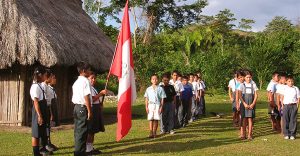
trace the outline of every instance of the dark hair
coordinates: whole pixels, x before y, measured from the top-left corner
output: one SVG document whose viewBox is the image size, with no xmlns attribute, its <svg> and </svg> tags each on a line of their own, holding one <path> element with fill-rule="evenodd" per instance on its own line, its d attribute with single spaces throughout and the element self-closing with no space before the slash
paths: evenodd
<svg viewBox="0 0 300 156">
<path fill-rule="evenodd" d="M 282 77 L 286 77 L 288 75 L 284 72 L 280 72 L 278 75 L 278 78 L 281 79 Z"/>
<path fill-rule="evenodd" d="M 41 82 L 41 79 L 42 75 L 46 73 L 46 71 L 44 67 L 40 66 L 39 66 L 35 68 L 33 74 L 33 81 L 37 82 Z"/>
<path fill-rule="evenodd" d="M 176 70 L 175 69 L 172 73 L 173 76 L 174 73 L 178 74 L 180 73 Z"/>
<path fill-rule="evenodd" d="M 180 74 L 178 74 L 178 77 L 184 77 Z"/>
<path fill-rule="evenodd" d="M 82 61 L 78 63 L 77 66 L 77 70 L 80 74 L 81 73 L 84 71 L 91 70 L 91 66 L 87 63 Z"/>
<path fill-rule="evenodd" d="M 190 73 L 189 76 L 194 76 L 194 74 L 192 73 Z"/>
<path fill-rule="evenodd" d="M 193 74 L 195 75 L 193 76 L 198 78 L 199 76 L 197 74 Z"/>
<path fill-rule="evenodd" d="M 239 70 L 236 72 L 237 76 L 237 77 L 242 76 L 243 76 L 244 78 L 245 74 L 243 70 Z"/>
<path fill-rule="evenodd" d="M 294 80 L 294 77 L 292 75 L 288 75 L 286 78 L 287 80 L 292 79 L 290 80 Z"/>
<path fill-rule="evenodd" d="M 272 77 L 276 76 L 274 75 L 279 75 L 279 72 L 276 71 L 272 73 Z"/>
<path fill-rule="evenodd" d="M 245 68 L 244 73 L 245 77 L 247 75 L 251 75 L 252 77 L 252 72 L 250 70 L 246 69 Z"/>
<path fill-rule="evenodd" d="M 162 76 L 162 78 L 166 78 L 170 79 L 170 74 L 168 73 L 164 73 Z"/>
<path fill-rule="evenodd" d="M 48 78 L 52 75 L 54 74 L 51 69 L 47 68 L 45 69 L 46 77 Z"/>
<path fill-rule="evenodd" d="M 156 74 L 152 74 L 150 78 L 150 81 L 154 75 L 155 76 L 158 78 L 158 75 Z"/>
<path fill-rule="evenodd" d="M 96 77 L 96 74 L 93 70 L 92 72 L 91 70 L 90 75 L 95 75 Z"/>
<path fill-rule="evenodd" d="M 182 79 L 184 79 L 188 80 L 188 76 L 182 76 Z"/>
</svg>

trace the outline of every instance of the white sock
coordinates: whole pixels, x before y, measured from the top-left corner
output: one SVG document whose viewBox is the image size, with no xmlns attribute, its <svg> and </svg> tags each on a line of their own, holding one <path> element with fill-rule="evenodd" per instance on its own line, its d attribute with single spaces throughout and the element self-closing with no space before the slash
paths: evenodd
<svg viewBox="0 0 300 156">
<path fill-rule="evenodd" d="M 86 143 L 86 152 L 91 152 L 93 148 L 92 149 L 92 144 L 90 143 Z"/>
</svg>

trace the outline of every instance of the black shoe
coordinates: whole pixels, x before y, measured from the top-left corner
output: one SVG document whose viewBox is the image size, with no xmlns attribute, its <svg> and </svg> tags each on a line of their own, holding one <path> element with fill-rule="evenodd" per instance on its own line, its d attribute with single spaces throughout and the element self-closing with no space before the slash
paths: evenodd
<svg viewBox="0 0 300 156">
<path fill-rule="evenodd" d="M 86 155 L 89 156 L 102 154 L 102 152 L 96 149 L 91 150 L 93 151 L 87 152 L 86 151 Z"/>
</svg>

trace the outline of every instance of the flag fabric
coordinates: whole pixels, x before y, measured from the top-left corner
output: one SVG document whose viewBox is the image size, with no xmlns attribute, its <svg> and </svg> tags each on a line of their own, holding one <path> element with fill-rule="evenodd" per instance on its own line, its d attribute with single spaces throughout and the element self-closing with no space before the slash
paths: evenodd
<svg viewBox="0 0 300 156">
<path fill-rule="evenodd" d="M 120 33 L 118 37 L 118 41 L 115 54 L 111 68 L 109 72 L 119 78 L 118 100 L 117 119 L 118 119 L 117 123 L 116 140 L 119 141 L 126 136 L 131 128 L 132 123 L 131 122 L 131 106 L 136 98 L 136 91 L 134 71 L 133 57 L 132 54 L 130 26 L 128 8 L 128 2 L 127 0 L 122 21 L 122 25 Z"/>
</svg>

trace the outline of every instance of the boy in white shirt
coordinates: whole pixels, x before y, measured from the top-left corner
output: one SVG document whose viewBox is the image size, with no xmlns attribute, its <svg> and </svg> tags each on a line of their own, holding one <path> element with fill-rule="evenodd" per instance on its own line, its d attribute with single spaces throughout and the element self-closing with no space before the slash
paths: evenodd
<svg viewBox="0 0 300 156">
<path fill-rule="evenodd" d="M 74 125 L 75 125 L 74 129 L 75 147 L 74 156 L 79 156 L 86 155 L 86 144 L 88 132 L 88 120 L 91 120 L 92 118 L 91 101 L 92 103 L 91 89 L 91 85 L 88 79 L 91 73 L 91 69 L 90 65 L 84 62 L 80 62 L 77 66 L 77 69 L 80 75 L 76 81 L 74 83 L 72 87 L 73 92 L 72 101 L 74 104 Z"/>
<path fill-rule="evenodd" d="M 179 74 L 177 71 L 173 71 L 172 74 L 172 79 L 169 81 L 170 85 L 173 85 L 175 89 L 176 93 L 176 98 L 174 102 L 175 103 L 175 107 L 174 124 L 174 128 L 180 128 L 180 124 L 181 125 L 184 123 L 180 123 L 182 116 L 182 112 L 183 108 L 182 106 L 180 96 L 181 98 L 182 91 L 184 91 L 183 85 L 182 85 L 181 81 L 178 80 Z"/>
<path fill-rule="evenodd" d="M 287 85 L 284 87 L 282 100 L 283 102 L 283 127 L 284 139 L 289 139 L 294 140 L 296 136 L 297 128 L 297 116 L 298 108 L 300 100 L 300 95 L 298 87 L 294 86 L 294 80 L 292 76 L 288 76 L 287 79 Z"/>
<path fill-rule="evenodd" d="M 158 76 L 155 74 L 151 76 L 151 81 L 152 85 L 146 89 L 144 96 L 145 98 L 145 106 L 147 114 L 147 118 L 149 121 L 149 125 L 150 133 L 149 138 L 155 138 L 158 126 L 158 122 L 161 118 L 160 117 L 161 115 L 164 102 L 164 98 L 166 98 L 166 95 L 163 88 L 159 86 L 158 85 Z"/>
<path fill-rule="evenodd" d="M 283 113 L 282 106 L 283 105 L 282 102 L 283 91 L 285 86 L 286 86 L 286 75 L 284 73 L 280 73 L 278 77 L 279 81 L 277 85 L 276 86 L 276 104 L 281 118 L 280 125 L 282 134 L 283 132 L 282 133 L 283 126 L 282 128 L 283 124 L 282 113 Z"/>
<path fill-rule="evenodd" d="M 238 127 L 239 125 L 238 126 L 239 120 L 239 115 L 236 108 L 235 99 L 236 95 L 235 90 L 236 84 L 238 83 L 236 71 L 234 74 L 234 78 L 229 81 L 228 90 L 230 100 L 232 104 L 232 113 L 233 111 L 232 115 L 233 121 L 234 126 Z"/>
<path fill-rule="evenodd" d="M 269 101 L 268 110 L 268 114 L 270 114 L 270 117 L 272 125 L 272 129 L 276 131 L 280 131 L 280 117 L 278 109 L 276 105 L 276 95 L 275 97 L 276 90 L 276 86 L 278 83 L 278 72 L 274 72 L 272 75 L 272 79 L 268 85 L 267 89 L 268 93 L 268 103 Z"/>
</svg>

